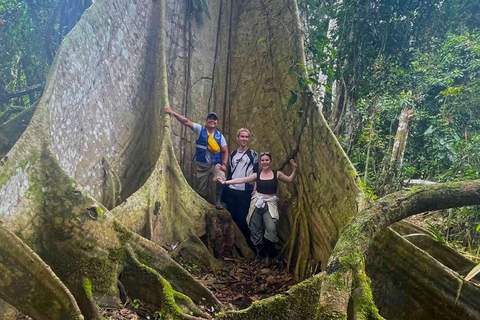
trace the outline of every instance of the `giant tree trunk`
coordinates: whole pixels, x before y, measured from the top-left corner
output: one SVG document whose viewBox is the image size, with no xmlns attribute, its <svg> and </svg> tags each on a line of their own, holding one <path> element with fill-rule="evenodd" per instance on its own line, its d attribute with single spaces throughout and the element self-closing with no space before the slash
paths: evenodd
<svg viewBox="0 0 480 320">
<path fill-rule="evenodd" d="M 300 167 L 295 183 L 280 188 L 282 218 L 280 228 L 289 265 L 298 279 L 308 278 L 320 266 L 324 269 L 344 228 L 365 205 L 354 169 L 318 110 L 309 88 L 301 86 L 306 74 L 298 12 L 295 0 L 206 1 L 209 10 L 190 7 L 191 1 L 165 0 L 154 1 L 100 0 L 93 4 L 63 42 L 54 61 L 45 91 L 29 127 L 0 164 L 0 205 L 1 235 L 13 245 L 3 246 L 0 267 L 7 280 L 0 282 L 0 297 L 16 308 L 39 319 L 46 319 L 41 301 L 46 295 L 56 307 L 60 318 L 99 318 L 97 305 L 116 305 L 119 301 L 118 280 L 131 296 L 152 304 L 172 318 L 189 319 L 208 317 L 194 305 L 203 300 L 217 309 L 222 308 L 214 296 L 168 256 L 162 245 L 205 235 L 216 255 L 232 254 L 234 245 L 248 255 L 244 241 L 232 235 L 238 231 L 227 218 L 229 213 L 217 211 L 194 192 L 186 182 L 193 180 L 192 152 L 194 145 L 191 134 L 174 121 L 173 128 L 161 109 L 171 104 L 199 123 L 209 109 L 220 113 L 225 134 L 231 142 L 238 127 L 247 126 L 253 133 L 252 149 L 272 151 L 276 167 L 287 172 L 288 159 L 296 157 Z M 310 278 L 287 294 L 268 299 L 241 313 L 225 313 L 219 317 L 230 319 L 313 318 L 325 293 L 323 281 L 331 279 L 322 273 Z M 294 104 L 289 103 L 293 91 L 299 97 Z M 22 279 L 25 286 L 18 286 L 10 279 Z M 365 251 L 369 243 L 361 243 Z M 284 310 L 280 317 L 275 310 Z"/>
</svg>

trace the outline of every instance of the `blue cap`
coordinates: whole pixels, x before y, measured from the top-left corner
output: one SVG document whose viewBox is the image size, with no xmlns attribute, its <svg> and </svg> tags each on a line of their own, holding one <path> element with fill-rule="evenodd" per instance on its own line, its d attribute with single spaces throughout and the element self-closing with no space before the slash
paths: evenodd
<svg viewBox="0 0 480 320">
<path fill-rule="evenodd" d="M 216 120 L 218 120 L 218 116 L 215 112 L 211 112 L 207 115 L 206 119 L 212 118 Z"/>
</svg>

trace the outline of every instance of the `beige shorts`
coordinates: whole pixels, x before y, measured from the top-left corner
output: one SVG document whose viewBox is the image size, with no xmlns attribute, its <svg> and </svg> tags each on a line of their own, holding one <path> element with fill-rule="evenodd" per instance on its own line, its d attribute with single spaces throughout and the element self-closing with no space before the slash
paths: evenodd
<svg viewBox="0 0 480 320">
<path fill-rule="evenodd" d="M 207 166 L 197 163 L 197 191 L 201 196 L 206 197 L 208 193 L 208 184 L 209 176 L 212 175 L 212 181 L 216 181 L 219 177 L 223 180 L 227 179 L 226 178 L 225 172 L 220 169 L 221 165 L 220 164 L 212 165 L 207 165 Z"/>
</svg>

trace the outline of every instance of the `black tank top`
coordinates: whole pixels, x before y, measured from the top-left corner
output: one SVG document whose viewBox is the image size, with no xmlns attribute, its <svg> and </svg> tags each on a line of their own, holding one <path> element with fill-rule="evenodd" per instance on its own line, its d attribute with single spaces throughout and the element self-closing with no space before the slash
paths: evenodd
<svg viewBox="0 0 480 320">
<path fill-rule="evenodd" d="M 264 180 L 260 179 L 261 172 L 258 173 L 257 176 L 256 182 L 257 186 L 257 192 L 264 194 L 276 194 L 278 186 L 277 173 L 277 171 L 273 171 L 273 178 L 269 180 Z"/>
</svg>

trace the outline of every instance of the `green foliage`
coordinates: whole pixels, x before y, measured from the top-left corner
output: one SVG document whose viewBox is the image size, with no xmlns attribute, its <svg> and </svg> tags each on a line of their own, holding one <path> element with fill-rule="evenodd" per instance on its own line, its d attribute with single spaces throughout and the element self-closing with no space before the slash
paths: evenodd
<svg viewBox="0 0 480 320">
<path fill-rule="evenodd" d="M 339 95 L 338 83 L 345 86 L 344 96 L 333 96 L 334 92 L 327 90 L 323 110 L 327 119 L 331 114 L 334 98 L 345 104 L 345 100 L 351 101 L 353 108 L 348 118 L 333 124 L 340 141 L 360 174 L 376 192 L 382 189 L 384 173 L 390 170 L 389 165 L 400 112 L 405 106 L 415 112 L 409 124 L 409 136 L 400 179 L 423 179 L 441 181 L 478 178 L 480 167 L 480 135 L 480 78 L 480 18 L 472 12 L 480 11 L 480 2 L 471 0 L 448 0 L 440 2 L 425 1 L 353 0 L 331 3 L 312 0 L 299 1 L 305 21 L 304 26 L 308 33 L 306 46 L 311 63 L 321 74 L 318 82 L 330 88 L 336 82 Z"/>
<path fill-rule="evenodd" d="M 316 78 L 317 70 L 315 69 L 308 69 L 304 63 L 298 63 L 291 64 L 289 68 L 289 73 L 296 77 L 297 81 L 298 89 L 290 90 L 290 98 L 287 104 L 287 108 L 293 106 L 297 101 L 299 97 L 306 94 L 310 94 L 310 86 L 314 84 L 318 85 L 319 83 L 317 77 Z"/>
<path fill-rule="evenodd" d="M 141 304 L 139 299 L 135 299 L 132 301 L 132 305 L 135 310 L 139 309 Z"/>
<path fill-rule="evenodd" d="M 0 51 L 2 55 L 0 59 L 0 91 L 14 92 L 18 90 L 43 81 L 48 70 L 43 47 L 42 34 L 44 23 L 48 17 L 48 10 L 39 10 L 29 7 L 28 1 L 5 0 L 0 3 L 0 18 L 4 22 L 0 27 Z M 27 95 L 12 102 L 23 106 L 33 103 Z M 53 1 L 39 1 L 43 8 L 48 8 L 54 5 Z M 6 106 L 0 105 L 0 112 L 5 110 Z"/>
<path fill-rule="evenodd" d="M 350 0 L 331 2 L 315 0 L 299 0 L 307 35 L 306 44 L 308 62 L 317 70 L 318 83 L 327 87 L 323 103 L 323 112 L 363 180 L 361 188 L 369 195 L 382 194 L 390 168 L 394 140 L 403 107 L 414 111 L 409 124 L 409 134 L 399 177 L 387 183 L 402 183 L 404 179 L 422 179 L 442 182 L 455 180 L 478 179 L 480 175 L 480 36 L 480 2 L 475 0 L 447 0 L 443 1 L 413 0 L 400 1 L 382 0 Z M 452 210 L 440 221 L 431 221 L 430 230 L 439 241 L 460 246 L 474 256 L 479 251 L 480 227 L 480 211 L 477 207 Z"/>
<path fill-rule="evenodd" d="M 68 33 L 78 20 L 85 9 L 91 5 L 91 0 L 83 0 L 67 2 L 57 7 L 61 0 L 27 0 L 23 1 L 11 0 L 1 0 L 0 5 L 0 50 L 2 54 L 0 58 L 0 114 L 5 111 L 7 107 L 14 105 L 24 107 L 28 107 L 41 96 L 41 90 L 12 99 L 4 98 L 10 93 L 14 93 L 38 84 L 44 83 L 52 58 L 62 39 Z"/>
<path fill-rule="evenodd" d="M 378 198 L 377 195 L 375 195 L 372 189 L 365 184 L 363 184 L 365 183 L 361 181 L 360 180 L 359 185 L 366 195 L 369 198 L 374 200 Z"/>
<path fill-rule="evenodd" d="M 437 226 L 435 225 L 429 224 L 428 227 L 429 230 L 434 236 L 437 241 L 442 244 L 445 244 L 445 240 L 444 240 L 441 232 Z"/>
</svg>

